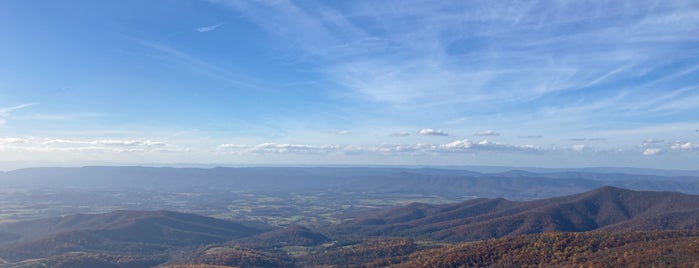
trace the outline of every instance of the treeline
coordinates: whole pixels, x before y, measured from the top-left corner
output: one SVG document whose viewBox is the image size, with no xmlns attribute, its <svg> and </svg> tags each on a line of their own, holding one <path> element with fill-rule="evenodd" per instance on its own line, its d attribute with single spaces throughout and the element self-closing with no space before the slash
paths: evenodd
<svg viewBox="0 0 699 268">
<path fill-rule="evenodd" d="M 300 267 L 384 267 L 402 262 L 412 253 L 419 249 L 418 245 L 411 239 L 379 239 L 375 240 L 368 240 L 360 243 L 352 244 L 341 244 L 301 257 L 298 262 Z"/>
<path fill-rule="evenodd" d="M 649 232 L 606 233 L 602 232 L 572 233 L 550 233 L 510 237 L 458 244 L 437 249 L 417 252 L 395 267 L 537 267 L 544 266 L 551 267 L 648 267 L 652 266 L 667 267 L 695 267 L 699 260 L 699 232 L 667 231 Z"/>
</svg>

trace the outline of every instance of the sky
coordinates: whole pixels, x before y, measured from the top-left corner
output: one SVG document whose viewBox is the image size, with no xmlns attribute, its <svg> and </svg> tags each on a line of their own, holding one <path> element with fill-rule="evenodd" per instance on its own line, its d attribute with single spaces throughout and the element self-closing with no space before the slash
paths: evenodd
<svg viewBox="0 0 699 268">
<path fill-rule="evenodd" d="M 120 1 L 58 0 L 54 1 L 0 0 L 0 170 L 34 166 L 117 164 L 170 165 L 181 164 L 252 165 L 414 165 L 437 166 L 482 165 L 548 167 L 587 167 L 602 166 L 699 169 L 699 2 L 694 0 L 492 1 L 350 1 L 126 0 Z"/>
</svg>

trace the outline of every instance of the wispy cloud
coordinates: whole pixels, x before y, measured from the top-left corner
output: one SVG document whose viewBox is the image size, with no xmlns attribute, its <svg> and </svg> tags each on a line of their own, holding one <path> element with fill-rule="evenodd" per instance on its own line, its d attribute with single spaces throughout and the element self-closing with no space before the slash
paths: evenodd
<svg viewBox="0 0 699 268">
<path fill-rule="evenodd" d="M 12 112 L 29 107 L 39 104 L 37 103 L 24 103 L 26 104 L 21 104 L 16 106 L 3 108 L 0 108 L 0 125 L 5 124 L 6 122 L 6 118 L 10 116 Z"/>
<path fill-rule="evenodd" d="M 585 2 L 584 13 L 569 3 L 553 5 L 542 3 L 521 4 L 507 1 L 485 5 L 463 2 L 459 4 L 413 1 L 397 6 L 391 2 L 370 3 L 354 2 L 345 10 L 334 9 L 320 3 L 300 4 L 289 1 L 262 2 L 218 1 L 241 13 L 272 35 L 291 42 L 304 58 L 320 60 L 326 63 L 324 70 L 341 84 L 377 101 L 405 103 L 444 100 L 444 96 L 460 96 L 448 100 L 460 102 L 485 99 L 494 100 L 505 96 L 533 98 L 560 91 L 577 90 L 612 82 L 637 75 L 646 62 L 663 59 L 664 55 L 673 51 L 673 41 L 692 39 L 687 34 L 696 29 L 692 16 L 662 11 L 671 6 L 683 5 L 676 2 L 663 4 L 655 2 L 632 7 L 600 1 Z M 683 26 L 660 32 L 648 25 L 665 25 L 670 24 Z M 576 32 L 561 31 L 577 25 Z M 657 41 L 649 48 L 648 39 Z M 588 46 L 575 46 L 584 41 Z M 375 35 L 378 30 L 385 35 Z"/>
<path fill-rule="evenodd" d="M 161 142 L 157 141 L 145 140 L 146 141 L 136 140 L 97 140 L 97 141 L 90 142 L 97 145 L 122 146 L 165 146 L 165 144 Z"/>
<path fill-rule="evenodd" d="M 76 113 L 54 114 L 39 114 L 41 113 L 25 115 L 17 118 L 18 119 L 27 120 L 50 121 L 58 121 L 56 122 L 65 121 L 72 121 L 84 119 L 99 118 L 107 117 L 111 116 L 110 114 L 86 112 Z"/>
<path fill-rule="evenodd" d="M 47 157 L 47 159 L 62 160 L 66 160 L 70 158 L 80 159 L 85 161 L 94 160 L 94 154 L 100 154 L 107 159 L 119 159 L 119 155 L 132 154 L 152 155 L 157 154 L 192 153 L 191 148 L 175 146 L 160 141 L 150 140 L 97 139 L 93 140 L 62 139 L 58 139 L 31 137 L 7 137 L 5 138 L 0 138 L 0 149 L 3 153 L 22 154 L 29 154 L 28 160 L 35 161 L 42 157 Z"/>
<path fill-rule="evenodd" d="M 196 28 L 196 31 L 201 33 L 206 32 L 212 31 L 217 29 L 219 27 L 225 24 L 223 23 L 219 23 L 217 24 L 206 26 L 204 26 Z"/>
<path fill-rule="evenodd" d="M 335 153 L 345 151 L 352 151 L 354 150 L 352 146 L 329 145 L 311 145 L 291 144 L 269 143 L 261 143 L 263 144 L 252 145 L 230 144 L 222 144 L 218 146 L 219 150 L 240 154 L 324 154 Z"/>
<path fill-rule="evenodd" d="M 206 76 L 218 79 L 249 89 L 264 90 L 264 88 L 258 85 L 252 78 L 248 77 L 241 72 L 236 72 L 230 68 L 224 68 L 201 59 L 167 45 L 147 40 L 125 36 L 125 38 L 143 46 L 149 48 L 163 56 L 162 58 L 174 65 L 189 68 Z"/>
<path fill-rule="evenodd" d="M 4 108 L 0 108 L 0 115 L 5 116 L 9 115 L 11 112 L 17 110 L 33 106 L 39 104 L 37 103 L 24 103 L 26 104 L 21 104 L 16 106 Z"/>
<path fill-rule="evenodd" d="M 594 138 L 572 138 L 568 140 L 573 141 L 578 141 L 576 142 L 589 141 L 593 142 L 600 141 L 605 141 L 608 139 L 604 138 L 592 137 Z"/>
<path fill-rule="evenodd" d="M 518 136 L 518 138 L 523 139 L 540 139 L 544 137 L 541 135 L 528 135 L 526 136 Z"/>
<path fill-rule="evenodd" d="M 474 134 L 476 136 L 499 136 L 500 134 L 492 130 L 486 130 L 484 131 L 480 131 Z"/>
<path fill-rule="evenodd" d="M 22 144 L 28 142 L 28 140 L 24 138 L 11 137 L 8 137 L 4 138 L 0 138 L 0 144 Z"/>
<path fill-rule="evenodd" d="M 44 145 L 70 145 L 68 146 L 77 145 L 87 145 L 110 146 L 122 146 L 126 147 L 139 146 L 155 147 L 166 146 L 166 144 L 162 142 L 158 141 L 146 140 L 115 140 L 117 139 L 97 140 L 88 141 L 80 140 L 53 139 L 52 139 L 46 139 L 41 143 Z"/>
<path fill-rule="evenodd" d="M 377 154 L 444 154 L 467 153 L 508 152 L 533 153 L 546 151 L 542 148 L 534 145 L 513 145 L 485 140 L 477 142 L 465 139 L 443 144 L 428 144 L 424 143 L 416 144 L 391 144 L 385 143 L 374 146 L 361 147 L 349 145 L 308 145 L 294 144 L 264 143 L 255 145 L 233 144 L 220 144 L 217 149 L 221 151 L 244 155 L 245 154 Z"/>
<path fill-rule="evenodd" d="M 410 133 L 409 132 L 405 132 L 401 131 L 402 132 L 397 132 L 391 133 L 391 136 L 398 137 L 405 137 L 410 136 Z"/>
<path fill-rule="evenodd" d="M 654 139 L 647 139 L 643 141 L 643 144 L 646 145 L 657 144 L 666 142 L 664 140 Z"/>
<path fill-rule="evenodd" d="M 606 1 L 562 2 L 558 3 L 505 1 L 484 5 L 474 2 L 449 2 L 437 3 L 424 1 L 390 2 L 349 2 L 339 8 L 318 2 L 297 2 L 289 1 L 251 2 L 215 0 L 257 25 L 272 37 L 286 42 L 280 51 L 287 54 L 290 64 L 313 65 L 315 73 L 346 91 L 336 94 L 344 98 L 359 98 L 379 105 L 382 110 L 394 108 L 398 118 L 406 114 L 421 115 L 427 110 L 462 111 L 457 116 L 475 119 L 501 117 L 504 124 L 518 123 L 518 119 L 537 113 L 543 127 L 573 122 L 581 128 L 594 126 L 606 128 L 618 127 L 617 122 L 641 121 L 657 115 L 658 111 L 673 114 L 696 110 L 698 91 L 690 88 L 677 96 L 662 99 L 689 79 L 696 71 L 696 64 L 677 53 L 678 49 L 695 56 L 697 51 L 688 48 L 698 39 L 695 34 L 699 27 L 695 14 L 696 4 L 685 1 L 664 1 L 642 0 L 634 5 Z"/>
</svg>

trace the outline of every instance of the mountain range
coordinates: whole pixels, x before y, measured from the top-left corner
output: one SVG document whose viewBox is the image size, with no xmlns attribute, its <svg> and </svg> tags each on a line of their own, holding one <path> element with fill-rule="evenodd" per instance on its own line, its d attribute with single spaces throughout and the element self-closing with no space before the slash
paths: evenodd
<svg viewBox="0 0 699 268">
<path fill-rule="evenodd" d="M 694 253 L 699 252 L 699 196 L 672 192 L 635 191 L 607 186 L 574 195 L 530 201 L 479 198 L 458 203 L 438 205 L 415 203 L 390 209 L 365 213 L 345 222 L 316 230 L 294 225 L 283 228 L 268 225 L 237 222 L 190 214 L 167 211 L 118 211 L 101 214 L 84 214 L 4 224 L 0 225 L 3 241 L 0 245 L 0 267 L 150 267 L 160 265 L 175 267 L 203 267 L 207 265 L 253 267 L 355 266 L 378 267 L 389 266 L 412 267 L 443 263 L 471 266 L 506 266 L 590 264 L 605 258 L 611 263 L 650 261 L 642 258 L 621 258 L 635 251 L 645 250 L 649 256 L 666 257 L 661 264 L 679 264 L 699 261 Z M 680 250 L 666 252 L 674 243 L 686 246 Z M 553 262 L 543 263 L 535 254 L 542 254 Z"/>
<path fill-rule="evenodd" d="M 127 255 L 144 255 L 150 258 L 163 260 L 173 249 L 220 243 L 244 237 L 252 236 L 271 230 L 268 226 L 260 227 L 202 216 L 168 211 L 117 211 L 103 214 L 81 214 L 52 218 L 5 224 L 0 227 L 6 234 L 12 234 L 12 239 L 6 239 L 2 244 L 1 257 L 8 262 L 15 262 L 29 259 L 42 258 L 78 252 L 88 252 Z"/>
<path fill-rule="evenodd" d="M 371 236 L 403 236 L 453 241 L 466 241 L 545 232 L 580 232 L 596 230 L 630 231 L 651 230 L 689 230 L 699 228 L 699 196 L 672 192 L 633 191 L 609 186 L 605 186 L 594 190 L 575 195 L 531 201 L 512 201 L 500 198 L 494 199 L 481 198 L 469 200 L 456 204 L 433 205 L 417 203 L 360 216 L 352 220 L 330 228 L 337 237 L 360 235 Z"/>
<path fill-rule="evenodd" d="M 101 166 L 75 168 L 29 168 L 0 173 L 0 187 L 42 187 L 56 189 L 86 189 L 143 190 L 165 192 L 192 191 L 311 192 L 346 192 L 391 193 L 434 195 L 456 198 L 473 197 L 500 197 L 516 200 L 531 200 L 572 194 L 594 189 L 607 185 L 636 190 L 673 191 L 699 195 L 699 176 L 689 171 L 677 172 L 654 170 L 632 170 L 644 174 L 622 173 L 606 173 L 601 171 L 616 172 L 620 169 L 558 170 L 536 173 L 524 170 L 511 170 L 493 173 L 484 173 L 460 169 L 336 167 L 302 167 L 200 168 L 113 167 Z"/>
</svg>

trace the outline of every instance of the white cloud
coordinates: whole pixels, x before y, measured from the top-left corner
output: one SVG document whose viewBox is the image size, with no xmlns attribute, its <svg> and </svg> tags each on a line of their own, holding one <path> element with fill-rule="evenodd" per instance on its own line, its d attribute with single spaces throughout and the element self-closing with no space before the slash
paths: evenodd
<svg viewBox="0 0 699 268">
<path fill-rule="evenodd" d="M 334 154 L 338 153 L 345 154 L 377 153 L 398 154 L 416 154 L 467 153 L 508 151 L 513 152 L 540 152 L 544 150 L 538 146 L 532 145 L 513 145 L 485 140 L 478 142 L 473 142 L 467 139 L 441 144 L 432 144 L 420 143 L 412 145 L 410 144 L 394 144 L 384 143 L 371 147 L 361 147 L 350 145 L 313 145 L 270 143 L 263 143 L 255 145 L 233 144 L 222 144 L 218 146 L 218 150 L 220 151 L 243 155 L 244 154 Z"/>
<path fill-rule="evenodd" d="M 67 145 L 86 144 L 90 144 L 90 142 L 86 141 L 67 140 L 61 139 L 47 139 L 41 144 L 46 145 Z"/>
<path fill-rule="evenodd" d="M 458 140 L 444 144 L 425 144 L 423 143 L 412 146 L 404 144 L 390 145 L 381 145 L 379 151 L 384 152 L 407 152 L 438 153 L 442 153 L 491 152 L 501 151 L 520 152 L 539 152 L 544 150 L 541 147 L 533 145 L 513 145 L 496 142 L 485 140 L 478 142 L 474 142 L 465 138 L 464 140 Z"/>
<path fill-rule="evenodd" d="M 446 149 L 449 150 L 460 150 L 469 149 L 473 147 L 473 143 L 469 140 L 465 139 L 466 140 L 459 140 L 449 143 L 440 146 L 440 148 Z"/>
<path fill-rule="evenodd" d="M 46 139 L 40 144 L 45 145 L 61 145 L 65 146 L 86 145 L 104 146 L 125 147 L 141 146 L 150 147 L 160 147 L 168 145 L 160 141 L 144 140 L 111 140 L 113 139 L 88 141 L 76 140 L 54 139 Z"/>
<path fill-rule="evenodd" d="M 420 130 L 418 133 L 418 135 L 425 136 L 450 136 L 449 134 L 444 132 L 440 129 L 436 130 L 428 128 L 427 128 Z"/>
<path fill-rule="evenodd" d="M 357 152 L 357 148 L 352 146 L 328 145 L 308 145 L 296 144 L 274 143 L 263 143 L 255 145 L 225 144 L 218 145 L 218 150 L 240 154 L 252 153 L 253 154 L 323 154 L 346 151 L 347 152 Z"/>
<path fill-rule="evenodd" d="M 680 142 L 678 141 L 671 145 L 671 149 L 674 150 L 692 150 L 699 149 L 699 144 L 694 143 L 690 142 Z"/>
<path fill-rule="evenodd" d="M 218 24 L 206 26 L 196 28 L 196 31 L 199 32 L 207 32 L 212 31 L 223 25 L 225 23 L 218 23 Z"/>
<path fill-rule="evenodd" d="M 222 144 L 217 147 L 220 149 L 245 149 L 250 147 L 248 145 L 234 144 Z"/>
<path fill-rule="evenodd" d="M 650 149 L 654 149 L 661 145 L 659 144 L 665 143 L 665 141 L 664 140 L 656 139 L 645 139 L 641 145 L 642 148 Z M 645 151 L 644 154 L 645 156 Z"/>
<path fill-rule="evenodd" d="M 335 134 L 338 135 L 346 135 L 351 133 L 350 131 L 346 130 L 339 130 L 341 131 L 336 131 Z"/>
<path fill-rule="evenodd" d="M 464 140 L 459 142 L 465 147 L 469 144 L 474 150 L 487 151 L 509 151 L 532 152 L 537 152 L 543 150 L 539 146 L 531 145 L 516 145 L 506 144 L 498 142 L 495 142 L 487 140 L 483 140 L 475 144 L 467 140 Z M 449 144 L 454 146 L 454 143 Z"/>
<path fill-rule="evenodd" d="M 586 145 L 582 144 L 576 144 L 571 146 L 571 149 L 575 151 L 581 152 L 587 149 L 588 147 Z"/>
<path fill-rule="evenodd" d="M 416 148 L 413 146 L 405 144 L 382 144 L 375 148 L 375 151 L 383 153 L 404 153 L 415 152 Z"/>
<path fill-rule="evenodd" d="M 147 141 L 135 140 L 96 140 L 89 143 L 97 145 L 120 146 L 165 146 L 165 144 L 161 142 L 157 141 L 145 140 Z"/>
<path fill-rule="evenodd" d="M 658 154 L 662 152 L 663 150 L 659 148 L 648 148 L 643 151 L 643 155 L 650 156 Z"/>
<path fill-rule="evenodd" d="M 481 131 L 474 134 L 476 136 L 498 136 L 501 134 L 494 132 L 496 131 L 490 130 L 484 130 L 486 131 Z"/>
</svg>

